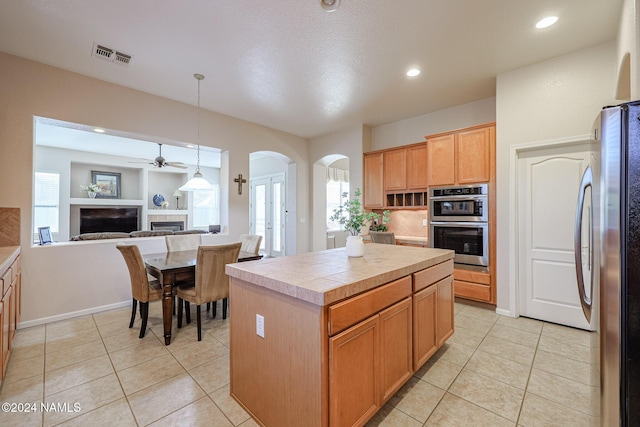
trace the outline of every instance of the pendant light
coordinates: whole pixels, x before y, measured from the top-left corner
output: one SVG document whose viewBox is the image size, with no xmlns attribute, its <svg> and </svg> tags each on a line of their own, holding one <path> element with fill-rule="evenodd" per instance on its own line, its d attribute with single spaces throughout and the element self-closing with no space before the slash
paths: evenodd
<svg viewBox="0 0 640 427">
<path fill-rule="evenodd" d="M 180 191 L 186 191 L 209 190 L 213 188 L 207 180 L 203 178 L 199 168 L 200 158 L 200 81 L 206 78 L 201 74 L 194 74 L 194 77 L 198 82 L 197 117 L 197 166 L 193 178 L 187 181 L 184 185 L 179 188 Z"/>
</svg>

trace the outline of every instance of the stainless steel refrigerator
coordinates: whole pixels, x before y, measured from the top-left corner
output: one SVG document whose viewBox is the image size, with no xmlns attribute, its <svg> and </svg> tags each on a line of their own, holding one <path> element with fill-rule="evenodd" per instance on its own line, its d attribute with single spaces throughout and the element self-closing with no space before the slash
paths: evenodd
<svg viewBox="0 0 640 427">
<path fill-rule="evenodd" d="M 594 258 L 599 258 L 599 274 L 593 278 L 595 294 L 589 294 L 591 280 L 579 282 L 585 271 L 582 247 L 576 242 L 576 267 L 585 314 L 589 314 L 589 304 L 597 304 L 599 309 L 600 366 L 600 414 L 602 426 L 640 426 L 640 100 L 613 107 L 605 107 L 600 115 L 601 123 L 600 171 L 593 174 L 592 188 L 593 204 L 591 215 L 593 233 L 589 237 Z M 577 223 L 584 222 L 584 212 L 578 207 Z M 576 236 L 583 240 L 585 233 L 577 231 Z"/>
</svg>

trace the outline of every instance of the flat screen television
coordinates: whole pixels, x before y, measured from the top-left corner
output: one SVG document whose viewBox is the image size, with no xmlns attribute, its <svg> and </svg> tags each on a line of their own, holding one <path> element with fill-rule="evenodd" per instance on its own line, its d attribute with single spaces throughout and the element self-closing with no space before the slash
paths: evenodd
<svg viewBox="0 0 640 427">
<path fill-rule="evenodd" d="M 107 232 L 129 232 L 138 230 L 138 208 L 80 208 L 80 233 Z"/>
</svg>

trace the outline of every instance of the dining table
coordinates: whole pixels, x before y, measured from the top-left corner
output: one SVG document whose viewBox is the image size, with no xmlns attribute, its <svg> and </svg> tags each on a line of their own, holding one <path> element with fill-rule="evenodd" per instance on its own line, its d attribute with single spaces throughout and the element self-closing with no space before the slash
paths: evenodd
<svg viewBox="0 0 640 427">
<path fill-rule="evenodd" d="M 175 284 L 186 282 L 195 282 L 195 275 L 197 256 L 198 250 L 187 250 L 148 254 L 143 256 L 147 273 L 157 279 L 163 287 L 162 309 L 163 315 L 163 322 L 165 345 L 170 345 L 172 330 L 172 316 L 173 294 Z M 263 256 L 254 253 L 240 251 L 238 261 L 239 262 L 258 260 Z"/>
</svg>

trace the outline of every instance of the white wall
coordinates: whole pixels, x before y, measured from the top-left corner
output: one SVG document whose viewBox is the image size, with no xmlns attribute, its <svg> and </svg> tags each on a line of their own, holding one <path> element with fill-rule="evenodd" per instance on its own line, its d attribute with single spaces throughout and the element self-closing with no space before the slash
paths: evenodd
<svg viewBox="0 0 640 427">
<path fill-rule="evenodd" d="M 4 184 L 0 194 L 0 206 L 21 208 L 21 230 L 23 253 L 23 297 L 22 316 L 25 323 L 128 301 L 130 294 L 127 271 L 120 255 L 114 248 L 115 243 L 67 244 L 45 247 L 31 247 L 34 153 L 34 116 L 43 117 L 120 131 L 126 134 L 150 136 L 151 140 L 161 139 L 195 143 L 197 136 L 193 123 L 196 107 L 108 83 L 9 55 L 0 52 L 0 112 L 0 150 L 4 167 L 0 168 L 0 181 Z M 231 239 L 248 230 L 249 192 L 229 191 L 229 185 L 238 173 L 248 176 L 249 169 L 249 153 L 256 151 L 275 151 L 288 156 L 296 165 L 298 174 L 297 215 L 306 220 L 297 224 L 299 229 L 295 236 L 298 250 L 303 252 L 309 249 L 309 232 L 307 219 L 309 214 L 309 194 L 308 141 L 303 138 L 209 111 L 203 110 L 201 114 L 201 145 L 210 145 L 222 149 L 222 169 L 229 172 L 220 176 L 222 200 L 228 200 L 230 214 L 227 220 Z M 99 265 L 98 271 L 91 266 Z"/>
<path fill-rule="evenodd" d="M 496 108 L 496 98 L 488 98 L 479 101 L 450 108 L 408 119 L 372 128 L 372 146 L 368 151 L 390 148 L 425 141 L 426 136 L 496 121 L 495 106 Z"/>
<path fill-rule="evenodd" d="M 311 244 L 312 250 L 319 250 L 326 249 L 326 168 L 332 160 L 327 163 L 323 160 L 333 155 L 340 155 L 349 158 L 350 190 L 351 194 L 358 188 L 363 189 L 363 158 L 362 154 L 370 144 L 371 129 L 366 126 L 358 126 L 347 130 L 327 135 L 310 140 L 309 151 L 309 164 L 313 165 L 312 172 L 310 191 L 314 196 L 311 202 L 312 221 L 311 228 Z"/>
<path fill-rule="evenodd" d="M 497 233 L 497 307 L 500 312 L 514 314 L 516 309 L 511 302 L 515 285 L 512 280 L 516 266 L 509 263 L 509 255 L 518 249 L 510 245 L 510 225 L 515 224 L 515 213 L 510 208 L 512 203 L 509 192 L 510 164 L 510 150 L 514 145 L 566 138 L 590 134 L 592 125 L 602 107 L 614 103 L 613 95 L 615 71 L 615 42 L 608 42 L 541 63 L 536 64 L 499 75 L 497 81 L 497 138 L 496 142 L 497 186 L 497 221 L 499 225 Z"/>
<path fill-rule="evenodd" d="M 640 52 L 640 19 L 639 0 L 625 0 L 623 6 L 617 42 L 616 63 L 616 76 L 626 81 L 616 83 L 616 88 L 620 86 L 627 86 L 630 94 L 629 98 L 619 100 L 636 100 L 640 99 L 640 71 L 638 63 L 638 55 Z M 625 69 L 624 59 L 625 55 L 629 55 L 629 67 Z"/>
</svg>

